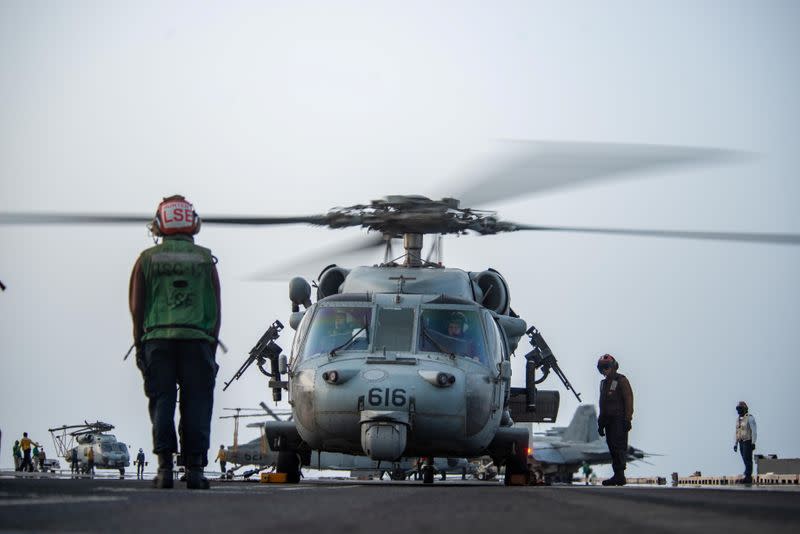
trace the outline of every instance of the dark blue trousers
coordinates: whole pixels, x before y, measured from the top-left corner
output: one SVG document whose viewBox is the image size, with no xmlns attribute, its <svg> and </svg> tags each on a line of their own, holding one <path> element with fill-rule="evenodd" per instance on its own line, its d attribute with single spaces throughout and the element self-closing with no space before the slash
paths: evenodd
<svg viewBox="0 0 800 534">
<path fill-rule="evenodd" d="M 753 466 L 753 445 L 751 440 L 745 441 L 738 441 L 739 450 L 743 460 L 745 466 L 745 470 L 744 474 L 745 478 L 751 478 L 752 474 Z"/>
<path fill-rule="evenodd" d="M 618 416 L 604 417 L 604 419 L 607 445 L 610 453 L 613 471 L 615 475 L 623 476 L 626 469 L 626 465 L 628 445 L 628 432 L 625 428 L 625 418 Z"/>
<path fill-rule="evenodd" d="M 157 454 L 178 452 L 178 441 L 175 430 L 174 419 L 176 403 L 180 389 L 180 450 L 182 455 L 202 455 L 205 459 L 209 446 L 215 379 L 218 368 L 210 343 L 202 340 L 159 340 L 145 341 L 140 366 L 143 374 L 145 393 L 149 401 L 149 412 L 152 425 L 153 441 L 153 452 Z"/>
</svg>

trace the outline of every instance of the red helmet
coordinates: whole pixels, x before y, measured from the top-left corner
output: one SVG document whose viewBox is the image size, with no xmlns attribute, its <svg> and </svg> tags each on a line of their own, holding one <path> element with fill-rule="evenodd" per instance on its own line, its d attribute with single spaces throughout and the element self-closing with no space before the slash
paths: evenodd
<svg viewBox="0 0 800 534">
<path fill-rule="evenodd" d="M 618 370 L 619 365 L 615 358 L 609 354 L 605 354 L 598 359 L 597 366 L 598 370 L 602 372 L 603 370 L 607 369 Z"/>
<path fill-rule="evenodd" d="M 157 236 L 173 235 L 178 234 L 186 234 L 193 235 L 198 233 L 200 229 L 201 221 L 190 202 L 180 195 L 174 195 L 169 197 L 164 198 L 158 207 L 150 228 L 153 234 Z"/>
</svg>

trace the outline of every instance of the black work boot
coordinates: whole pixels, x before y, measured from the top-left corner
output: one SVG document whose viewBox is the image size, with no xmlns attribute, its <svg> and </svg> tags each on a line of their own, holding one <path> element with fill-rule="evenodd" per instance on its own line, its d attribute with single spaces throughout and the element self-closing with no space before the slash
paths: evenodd
<svg viewBox="0 0 800 534">
<path fill-rule="evenodd" d="M 627 455 L 625 450 L 617 452 L 617 466 L 614 470 L 614 475 L 611 480 L 614 480 L 614 485 L 619 486 L 624 486 L 626 482 L 625 474 Z"/>
<path fill-rule="evenodd" d="M 173 461 L 171 453 L 160 453 L 158 456 L 158 465 L 159 463 L 157 474 L 153 481 L 153 485 L 155 488 L 164 489 L 173 488 L 174 484 L 173 475 Z"/>
<path fill-rule="evenodd" d="M 208 480 L 204 475 L 204 455 L 191 455 L 188 460 L 186 480 L 187 484 L 187 489 L 209 489 L 210 485 Z"/>
</svg>

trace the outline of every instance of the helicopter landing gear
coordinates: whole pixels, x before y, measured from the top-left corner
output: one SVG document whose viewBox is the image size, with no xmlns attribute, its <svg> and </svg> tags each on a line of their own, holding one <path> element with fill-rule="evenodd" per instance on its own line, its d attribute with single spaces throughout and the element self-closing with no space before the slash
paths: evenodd
<svg viewBox="0 0 800 534">
<path fill-rule="evenodd" d="M 408 477 L 407 473 L 403 470 L 399 468 L 396 468 L 389 471 L 390 479 L 394 481 L 406 480 Z"/>
<path fill-rule="evenodd" d="M 425 460 L 425 464 L 422 468 L 423 482 L 425 484 L 432 484 L 434 481 L 434 476 L 435 472 L 433 464 L 433 458 L 428 456 Z"/>
<path fill-rule="evenodd" d="M 293 451 L 279 451 L 276 471 L 279 473 L 285 473 L 287 476 L 287 483 L 299 483 L 301 477 L 300 464 L 300 459 L 297 453 Z"/>
<path fill-rule="evenodd" d="M 513 485 L 528 485 L 530 481 L 530 474 L 527 468 L 527 462 L 516 455 L 513 455 L 507 458 L 506 462 L 504 479 L 504 483 L 506 486 Z"/>
</svg>

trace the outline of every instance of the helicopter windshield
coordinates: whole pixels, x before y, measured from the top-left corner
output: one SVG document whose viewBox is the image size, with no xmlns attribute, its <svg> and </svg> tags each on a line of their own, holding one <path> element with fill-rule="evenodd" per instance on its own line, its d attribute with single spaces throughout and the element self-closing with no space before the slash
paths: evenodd
<svg viewBox="0 0 800 534">
<path fill-rule="evenodd" d="M 486 352 L 483 331 L 477 312 L 470 310 L 438 309 L 422 309 L 419 333 L 419 352 L 442 352 L 456 356 L 470 358 L 488 366 L 488 358 Z"/>
<path fill-rule="evenodd" d="M 301 357 L 305 358 L 323 354 L 329 354 L 335 349 L 339 351 L 363 351 L 368 349 L 370 337 L 370 330 L 372 310 L 370 307 L 348 307 L 320 307 L 317 311 L 310 326 Z"/>
</svg>

